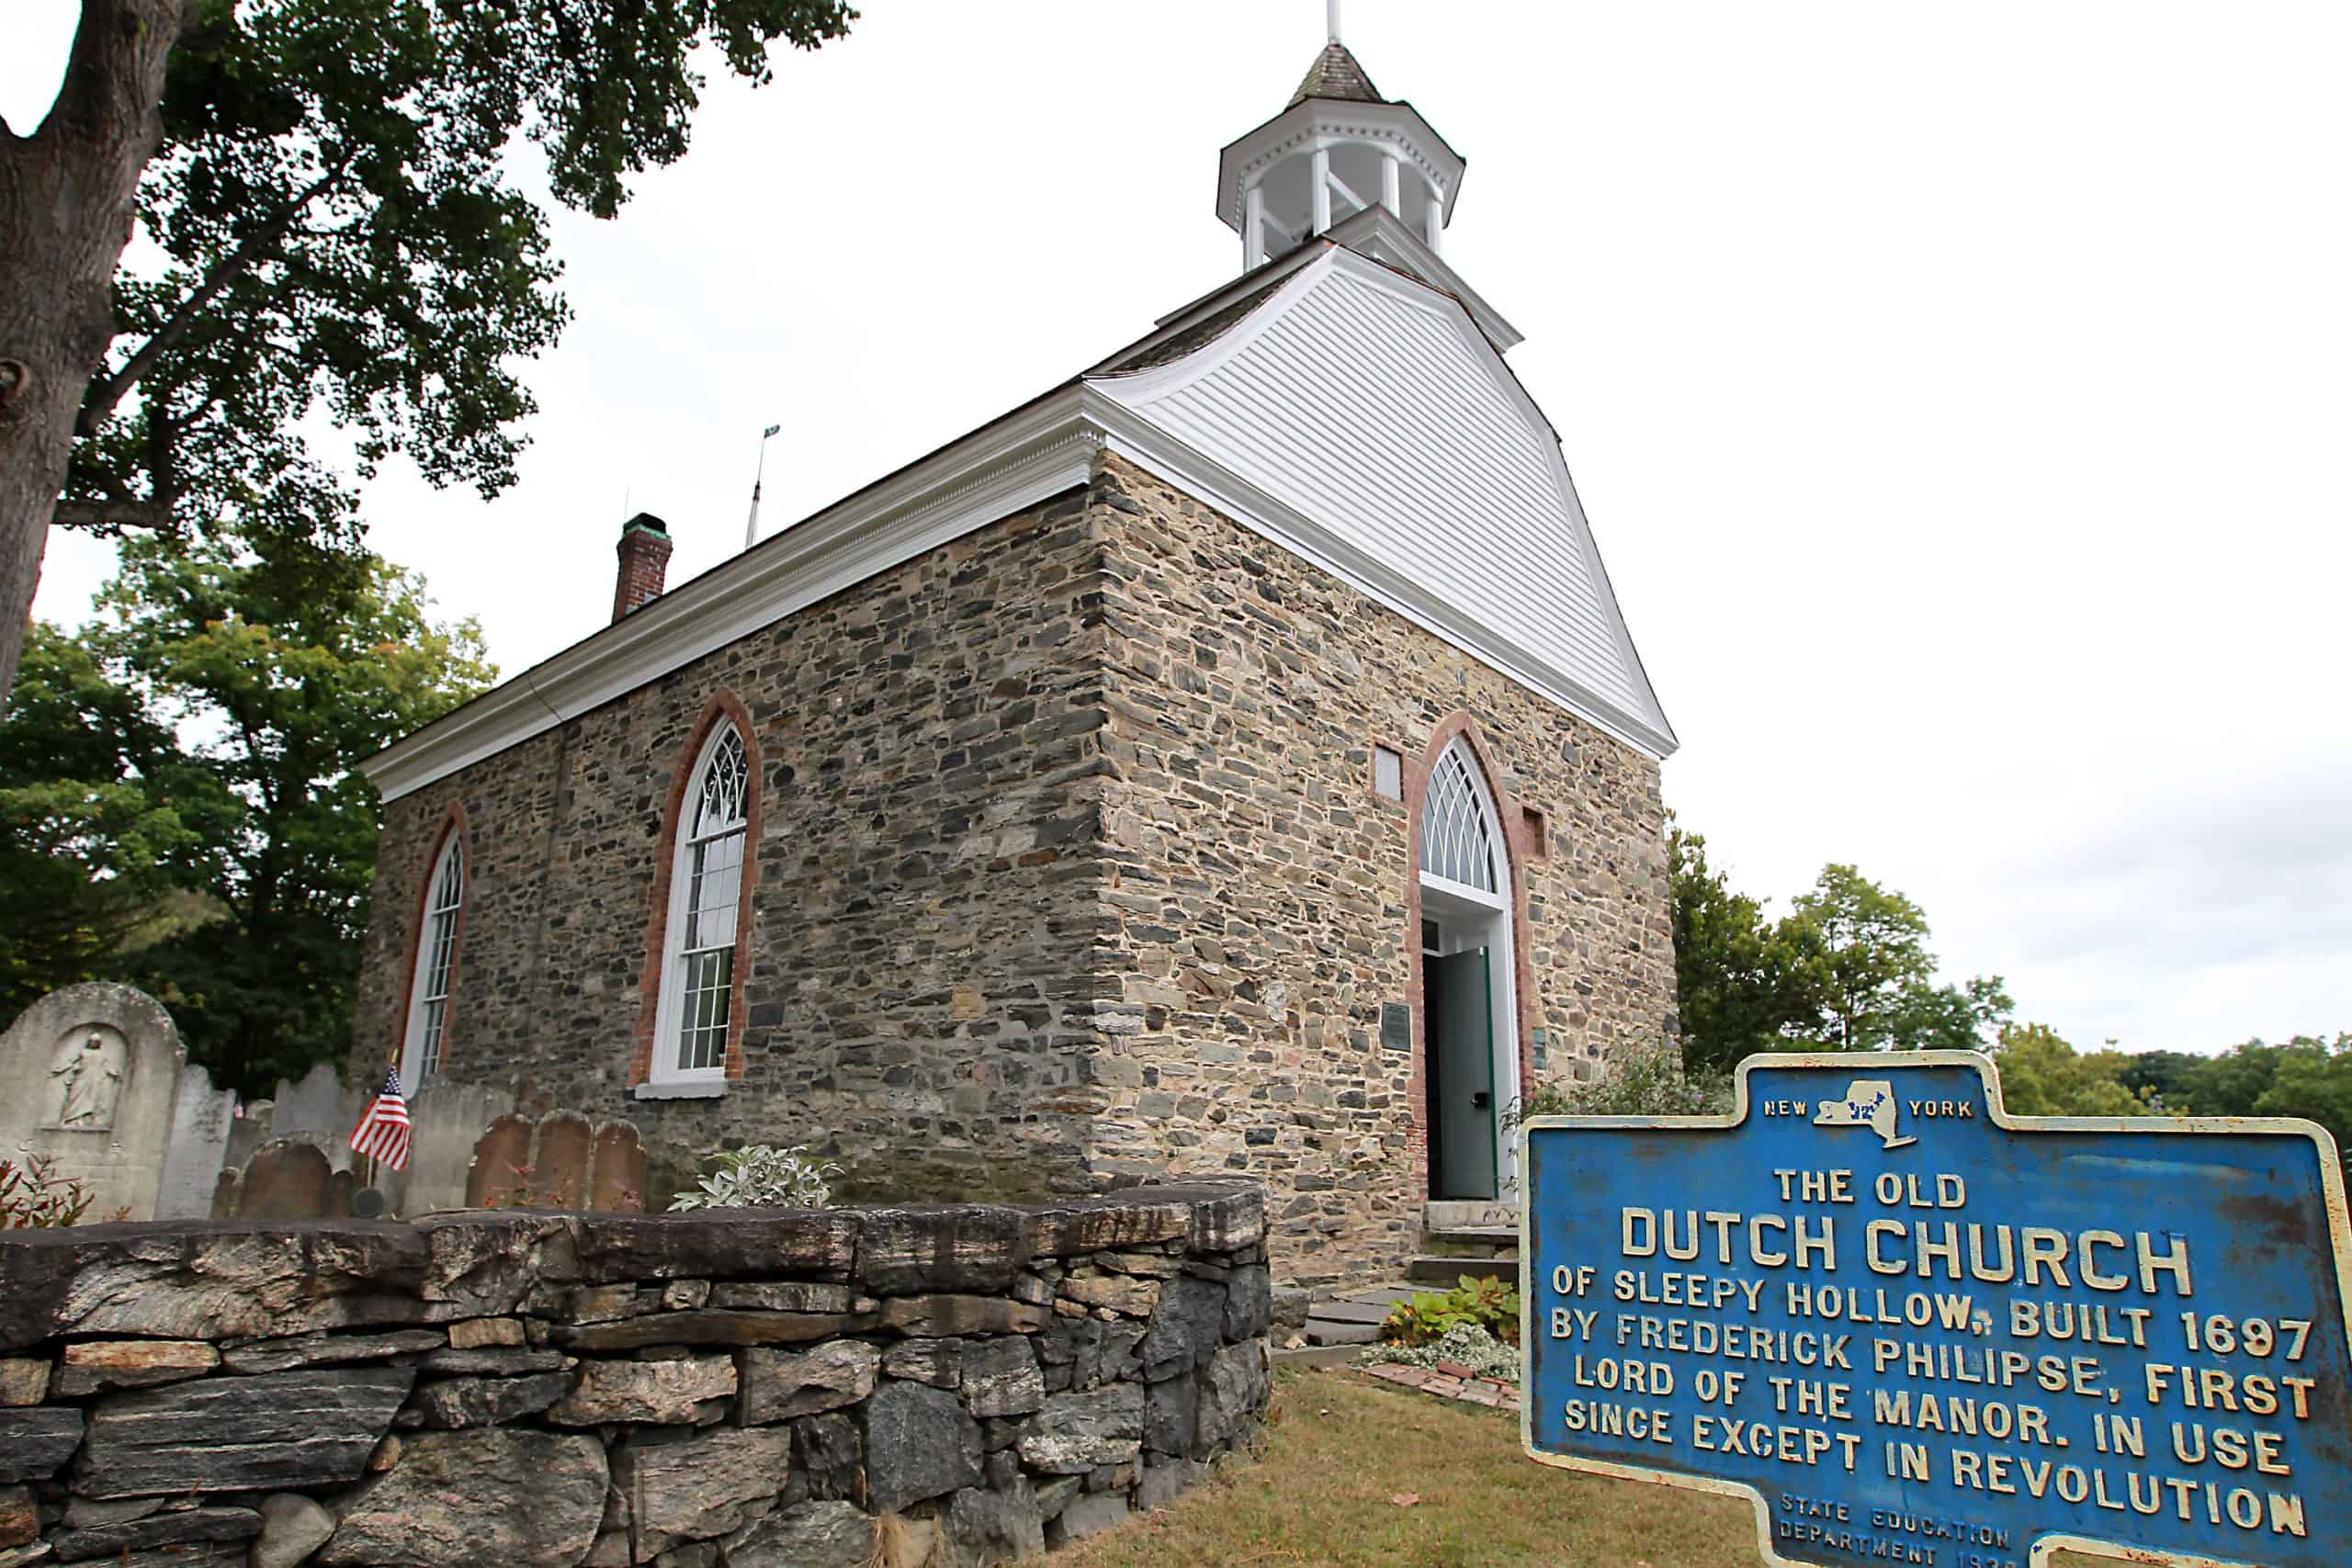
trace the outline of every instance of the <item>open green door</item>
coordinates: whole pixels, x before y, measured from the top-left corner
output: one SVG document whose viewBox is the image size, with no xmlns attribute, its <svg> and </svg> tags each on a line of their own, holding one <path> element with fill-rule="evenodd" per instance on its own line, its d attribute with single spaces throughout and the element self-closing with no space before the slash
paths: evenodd
<svg viewBox="0 0 2352 1568">
<path fill-rule="evenodd" d="M 1424 960 L 1425 1010 L 1432 1140 L 1430 1197 L 1441 1200 L 1493 1199 L 1498 1197 L 1491 985 L 1488 950 L 1483 949 Z"/>
</svg>

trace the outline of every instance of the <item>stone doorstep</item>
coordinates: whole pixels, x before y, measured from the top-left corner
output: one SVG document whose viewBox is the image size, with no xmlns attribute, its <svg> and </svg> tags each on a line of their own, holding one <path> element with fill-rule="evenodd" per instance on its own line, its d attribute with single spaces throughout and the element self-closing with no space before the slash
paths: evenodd
<svg viewBox="0 0 2352 1568">
<path fill-rule="evenodd" d="M 1341 1300 L 1318 1304 L 1310 1311 L 1309 1323 L 1323 1322 L 1372 1325 L 1376 1325 L 1385 1320 L 1393 1309 L 1394 1303 L 1384 1300 L 1364 1301 Z"/>
<path fill-rule="evenodd" d="M 1379 1330 L 1377 1324 L 1357 1324 L 1339 1323 L 1319 1319 L 1310 1319 L 1304 1334 L 1309 1346 L 1317 1347 L 1368 1345 L 1378 1341 Z"/>
<path fill-rule="evenodd" d="M 1521 1220 L 1517 1203 L 1486 1200 L 1431 1200 L 1423 1206 L 1423 1228 L 1434 1232 L 1469 1230 L 1506 1230 L 1515 1235 Z"/>
<path fill-rule="evenodd" d="M 1406 1270 L 1418 1290 L 1439 1294 L 1456 1287 L 1461 1278 L 1492 1279 L 1515 1287 L 1520 1280 L 1521 1263 L 1516 1252 L 1502 1258 L 1481 1258 L 1449 1256 L 1418 1256 L 1408 1260 Z"/>
</svg>

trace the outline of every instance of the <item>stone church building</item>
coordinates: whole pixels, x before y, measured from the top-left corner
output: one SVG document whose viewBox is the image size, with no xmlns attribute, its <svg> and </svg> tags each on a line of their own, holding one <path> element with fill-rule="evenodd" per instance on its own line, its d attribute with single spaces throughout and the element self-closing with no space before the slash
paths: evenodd
<svg viewBox="0 0 2352 1568">
<path fill-rule="evenodd" d="M 435 1078 L 511 1087 L 524 1105 L 628 1116 L 681 1165 L 726 1140 L 808 1144 L 848 1167 L 853 1195 L 1027 1197 L 1192 1173 L 1245 1174 L 1271 1184 L 1276 1271 L 1307 1284 L 1387 1269 L 1419 1247 L 1430 1200 L 1511 1200 L 1514 1159 L 1500 1115 L 1529 1085 L 1665 1039 L 1675 1007 L 1658 765 L 1676 743 L 1623 622 L 1554 431 L 1504 359 L 1520 335 L 1441 255 L 1464 162 L 1408 103 L 1385 99 L 1335 38 L 1285 109 L 1223 151 L 1216 206 L 1241 238 L 1243 272 L 1070 381 L 667 592 L 665 525 L 641 515 L 624 529 L 612 623 L 371 760 L 386 812 L 354 1061 L 398 1060 L 410 1089 Z"/>
</svg>

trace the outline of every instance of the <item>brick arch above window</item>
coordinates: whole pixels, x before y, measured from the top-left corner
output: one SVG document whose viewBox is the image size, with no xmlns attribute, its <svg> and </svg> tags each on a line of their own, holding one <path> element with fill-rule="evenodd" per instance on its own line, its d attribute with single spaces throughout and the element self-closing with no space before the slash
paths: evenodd
<svg viewBox="0 0 2352 1568">
<path fill-rule="evenodd" d="M 763 766 L 758 738 L 747 707 L 734 692 L 721 690 L 709 698 L 677 757 L 654 854 L 630 1084 L 639 1098 L 715 1096 L 744 1076 L 742 1036 L 749 1019 L 744 987 L 752 952 L 752 917 L 763 812 Z M 694 916 L 679 908 L 682 895 L 690 895 L 696 813 L 707 803 L 703 787 L 714 741 L 729 733 L 741 747 L 743 775 L 740 871 L 733 906 L 731 969 L 724 980 L 724 1004 L 707 1022 L 725 1021 L 723 1054 L 709 1070 L 682 1069 L 677 1066 L 682 995 L 670 990 L 684 979 L 677 942 L 686 932 L 680 922 Z"/>
<path fill-rule="evenodd" d="M 411 925 L 404 974 L 407 979 L 401 1035 L 393 1045 L 392 1065 L 400 1071 L 403 1093 L 413 1096 L 445 1066 L 453 1040 L 467 908 L 471 900 L 473 869 L 468 820 L 462 804 L 453 800 L 444 812 L 420 881 Z"/>
</svg>

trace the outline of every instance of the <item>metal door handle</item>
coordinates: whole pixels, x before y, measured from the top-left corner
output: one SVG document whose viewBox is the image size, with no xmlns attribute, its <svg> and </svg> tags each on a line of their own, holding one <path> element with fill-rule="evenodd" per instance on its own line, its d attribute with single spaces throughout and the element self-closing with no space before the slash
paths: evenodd
<svg viewBox="0 0 2352 1568">
<path fill-rule="evenodd" d="M 1491 1093 L 1487 1091 L 1476 1091 L 1472 1095 L 1473 1108 L 1483 1110 L 1490 1108 L 1492 1101 Z"/>
</svg>

